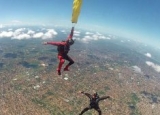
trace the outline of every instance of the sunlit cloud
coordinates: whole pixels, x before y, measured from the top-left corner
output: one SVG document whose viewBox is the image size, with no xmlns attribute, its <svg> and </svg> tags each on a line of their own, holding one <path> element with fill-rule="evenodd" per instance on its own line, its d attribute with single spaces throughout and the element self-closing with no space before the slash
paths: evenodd
<svg viewBox="0 0 160 115">
<path fill-rule="evenodd" d="M 91 39 L 96 40 L 100 39 L 99 38 L 99 36 L 95 34 L 93 35 L 92 35 Z"/>
<path fill-rule="evenodd" d="M 151 58 L 152 57 L 150 53 L 147 53 L 144 55 Z"/>
<path fill-rule="evenodd" d="M 41 32 L 37 33 L 36 32 L 33 36 L 33 38 L 42 38 L 44 34 Z"/>
<path fill-rule="evenodd" d="M 75 32 L 74 36 L 79 37 L 80 35 L 81 34 L 76 34 Z"/>
<path fill-rule="evenodd" d="M 91 35 L 95 33 L 88 32 L 84 33 L 87 35 Z"/>
<path fill-rule="evenodd" d="M 14 33 L 16 35 L 18 35 L 22 33 L 27 29 L 25 28 L 18 28 L 20 29 L 16 29 Z"/>
<path fill-rule="evenodd" d="M 75 34 L 80 34 L 82 32 L 78 31 L 74 31 Z"/>
<path fill-rule="evenodd" d="M 30 35 L 31 35 L 35 34 L 35 31 L 30 30 L 26 33 Z"/>
<path fill-rule="evenodd" d="M 106 39 L 108 38 L 102 35 L 98 37 L 101 39 Z"/>
<path fill-rule="evenodd" d="M 42 38 L 43 39 L 53 38 L 56 34 L 57 36 L 57 32 L 56 31 L 52 29 L 47 29 L 49 30 L 45 33 L 44 34 Z"/>
<path fill-rule="evenodd" d="M 112 39 L 109 37 L 107 37 L 97 32 L 93 33 L 94 32 L 86 32 L 84 38 L 83 36 L 80 40 L 80 38 L 77 40 L 84 42 L 85 43 L 89 43 L 89 41 L 92 41 L 93 39 L 93 41 L 105 39 Z"/>
<path fill-rule="evenodd" d="M 82 39 L 83 42 L 87 43 L 92 39 L 91 36 L 84 36 Z"/>
<path fill-rule="evenodd" d="M 18 28 L 20 29 L 16 29 L 13 33 L 13 36 L 10 38 L 17 39 L 15 38 L 19 39 L 20 34 L 24 34 L 24 31 L 27 29 L 23 28 Z"/>
<path fill-rule="evenodd" d="M 74 31 L 74 35 L 72 36 L 79 37 L 81 32 L 79 31 Z"/>
<path fill-rule="evenodd" d="M 146 60 L 146 64 L 151 67 L 156 71 L 160 73 L 160 65 L 154 64 L 153 62 L 147 61 Z"/>
<path fill-rule="evenodd" d="M 10 32 L 6 31 L 2 31 L 1 33 L 0 31 L 0 38 L 8 38 L 13 36 L 13 32 L 9 31 Z"/>
<path fill-rule="evenodd" d="M 11 38 L 14 39 L 20 39 L 18 40 L 25 39 L 30 39 L 32 37 L 30 35 L 26 34 L 20 34 Z"/>
<path fill-rule="evenodd" d="M 34 31 L 30 29 L 26 28 L 19 28 L 15 30 L 12 29 L 8 29 L 8 31 L 4 31 L 0 32 L 0 38 L 6 38 L 17 39 L 21 40 L 22 39 L 28 39 L 35 38 L 46 39 L 50 39 L 55 37 L 58 33 L 53 29 L 45 29 L 45 32 L 44 30 L 42 31 L 43 30 L 39 31 Z"/>
</svg>

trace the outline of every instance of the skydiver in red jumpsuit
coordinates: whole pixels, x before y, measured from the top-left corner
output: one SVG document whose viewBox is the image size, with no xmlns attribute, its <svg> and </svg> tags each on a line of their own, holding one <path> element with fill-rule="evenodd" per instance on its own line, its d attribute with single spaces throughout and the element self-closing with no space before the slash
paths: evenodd
<svg viewBox="0 0 160 115">
<path fill-rule="evenodd" d="M 58 56 L 57 56 L 59 60 L 59 64 L 57 69 L 58 75 L 61 75 L 61 70 L 63 63 L 64 65 L 65 60 L 69 61 L 69 63 L 65 66 L 64 71 L 69 71 L 69 66 L 73 64 L 74 62 L 72 58 L 68 56 L 68 53 L 70 49 L 70 46 L 74 44 L 74 40 L 72 39 L 74 31 L 74 27 L 72 27 L 69 37 L 68 36 L 67 40 L 60 42 L 44 42 L 44 45 L 50 44 L 51 45 L 57 46 L 58 54 Z"/>
</svg>

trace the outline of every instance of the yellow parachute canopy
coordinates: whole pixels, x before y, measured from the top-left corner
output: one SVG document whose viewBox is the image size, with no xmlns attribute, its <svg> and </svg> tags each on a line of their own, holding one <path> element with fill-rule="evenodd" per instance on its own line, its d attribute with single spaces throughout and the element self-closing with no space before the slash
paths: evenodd
<svg viewBox="0 0 160 115">
<path fill-rule="evenodd" d="M 82 0 L 74 0 L 73 3 L 73 7 L 72 18 L 71 22 L 72 20 L 72 23 L 77 23 L 78 19 L 78 17 L 80 13 L 82 2 Z"/>
</svg>

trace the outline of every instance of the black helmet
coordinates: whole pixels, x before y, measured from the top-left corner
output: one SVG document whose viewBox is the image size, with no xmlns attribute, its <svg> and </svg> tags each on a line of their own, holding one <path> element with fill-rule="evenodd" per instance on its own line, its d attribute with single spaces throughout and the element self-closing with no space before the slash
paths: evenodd
<svg viewBox="0 0 160 115">
<path fill-rule="evenodd" d="M 98 95 L 96 91 L 93 95 L 96 97 L 98 96 Z"/>
</svg>

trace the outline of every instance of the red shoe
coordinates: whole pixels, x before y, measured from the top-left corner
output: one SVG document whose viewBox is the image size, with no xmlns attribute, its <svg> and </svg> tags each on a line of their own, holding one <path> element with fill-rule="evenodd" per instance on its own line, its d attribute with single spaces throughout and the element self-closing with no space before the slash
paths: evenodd
<svg viewBox="0 0 160 115">
<path fill-rule="evenodd" d="M 57 70 L 58 75 L 61 75 L 61 71 L 59 70 Z"/>
<path fill-rule="evenodd" d="M 69 69 L 68 68 L 64 68 L 64 71 L 69 71 Z"/>
</svg>

